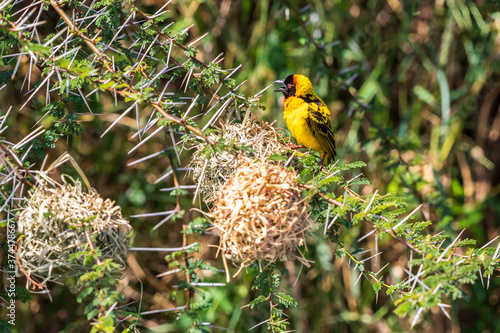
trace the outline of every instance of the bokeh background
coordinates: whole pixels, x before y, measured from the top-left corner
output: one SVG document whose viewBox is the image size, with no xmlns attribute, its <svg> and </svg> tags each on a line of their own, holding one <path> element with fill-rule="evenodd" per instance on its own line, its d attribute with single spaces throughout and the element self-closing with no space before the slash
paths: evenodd
<svg viewBox="0 0 500 333">
<path fill-rule="evenodd" d="M 384 193 L 395 192 L 406 197 L 410 211 L 422 202 L 422 218 L 433 222 L 431 232 L 444 231 L 454 236 L 466 227 L 465 235 L 478 241 L 481 246 L 497 236 L 500 211 L 500 2 L 453 0 L 419 1 L 349 1 L 345 0 L 309 1 L 275 1 L 227 0 L 187 1 L 177 0 L 168 5 L 167 21 L 175 22 L 172 30 L 179 31 L 192 24 L 187 42 L 209 33 L 199 44 L 198 58 L 208 62 L 224 52 L 224 60 L 219 64 L 225 69 L 241 67 L 232 77 L 238 83 L 248 80 L 239 90 L 250 97 L 275 81 L 295 72 L 306 75 L 312 80 L 317 93 L 329 106 L 338 143 L 339 158 L 345 163 L 362 159 L 368 165 L 362 171 L 373 181 L 363 191 Z M 357 279 L 346 259 L 334 259 L 335 247 L 317 233 L 310 241 L 307 257 L 316 262 L 311 268 L 303 270 L 296 285 L 299 267 L 286 263 L 291 275 L 283 280 L 283 288 L 297 298 L 299 307 L 287 310 L 292 328 L 299 332 L 409 332 L 411 319 L 394 315 L 394 301 L 382 292 L 376 300 L 370 281 L 353 282 Z M 175 197 L 157 192 L 159 188 L 172 186 L 168 181 L 156 186 L 153 182 L 170 168 L 168 159 L 128 166 L 129 162 L 164 148 L 165 141 L 155 139 L 129 155 L 128 151 L 138 142 L 128 139 L 137 131 L 136 119 L 126 117 L 104 139 L 99 137 L 116 117 L 113 97 L 104 95 L 90 106 L 104 116 L 83 118 L 84 134 L 58 143 L 50 158 L 54 159 L 67 149 L 77 160 L 100 193 L 122 205 L 125 216 L 170 209 L 175 203 Z M 416 330 L 422 332 L 500 332 L 500 282 L 493 277 L 488 291 L 479 283 L 464 290 L 468 299 L 451 302 L 451 321 L 438 309 L 426 313 Z M 69 280 L 64 286 L 52 285 L 51 297 L 36 294 L 33 302 L 19 307 L 16 332 L 86 332 L 90 330 L 87 320 L 81 316 L 83 305 L 76 302 L 75 281 Z M 159 279 L 156 275 L 168 270 L 163 253 L 141 252 L 129 255 L 129 266 L 121 289 L 131 302 L 142 299 L 142 310 L 176 307 L 170 293 L 179 279 L 173 274 Z M 267 307 L 242 308 L 252 297 L 250 286 L 255 273 L 250 270 L 234 279 L 224 287 L 211 289 L 212 307 L 204 312 L 206 320 L 235 332 L 243 332 L 268 317 Z M 150 230 L 161 218 L 131 219 L 135 232 L 134 246 L 172 247 L 182 245 L 182 220 L 171 222 L 154 231 Z M 409 254 L 403 246 L 390 239 L 381 239 L 379 246 L 383 252 L 377 265 L 390 264 L 389 280 L 402 280 Z M 260 100 L 266 108 L 254 108 L 253 116 L 285 127 L 281 117 L 282 97 L 268 89 Z M 23 137 L 39 118 L 39 114 L 25 110 L 10 117 L 10 135 Z M 144 316 L 144 326 L 155 332 L 182 332 L 169 315 Z M 345 232 L 343 241 L 347 248 L 374 248 L 373 237 L 358 244 L 357 239 L 366 233 L 367 226 L 358 225 Z M 15 86 L 0 92 L 5 105 L 21 105 L 24 97 Z M 222 269 L 221 259 L 214 259 L 215 250 L 204 245 L 202 257 Z M 153 13 L 163 5 L 163 1 L 141 0 L 144 11 Z M 207 244 L 217 242 L 213 236 L 201 239 Z M 184 220 L 198 216 L 196 212 L 188 212 Z M 224 281 L 222 275 L 213 277 L 213 281 Z M 193 184 L 187 175 L 181 182 Z M 194 206 L 187 198 L 183 205 Z M 265 331 L 262 325 L 252 332 Z"/>
</svg>

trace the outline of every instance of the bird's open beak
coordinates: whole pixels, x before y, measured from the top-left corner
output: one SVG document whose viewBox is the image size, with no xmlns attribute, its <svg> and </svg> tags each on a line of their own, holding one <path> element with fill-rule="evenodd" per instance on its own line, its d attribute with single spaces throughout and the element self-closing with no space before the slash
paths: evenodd
<svg viewBox="0 0 500 333">
<path fill-rule="evenodd" d="M 276 92 L 280 92 L 284 93 L 285 91 L 285 87 L 281 87 L 273 91 Z M 272 83 L 278 84 L 280 84 L 284 85 L 284 80 L 277 80 Z"/>
</svg>

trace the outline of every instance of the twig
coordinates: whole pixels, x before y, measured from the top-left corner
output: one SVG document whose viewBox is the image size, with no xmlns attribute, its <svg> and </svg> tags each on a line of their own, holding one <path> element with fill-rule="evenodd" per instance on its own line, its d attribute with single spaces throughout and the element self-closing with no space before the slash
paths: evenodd
<svg viewBox="0 0 500 333">
<path fill-rule="evenodd" d="M 416 248 L 411 244 L 406 241 L 405 239 L 400 237 L 396 235 L 394 230 L 392 229 L 387 229 L 383 231 L 403 244 L 407 247 L 414 251 L 418 253 L 422 253 L 422 251 Z M 335 205 L 339 207 L 343 207 L 343 204 L 338 201 L 334 199 L 329 197 L 322 193 L 312 185 L 308 185 L 302 184 L 302 187 L 313 190 L 321 197 L 328 202 Z M 387 218 L 379 215 L 374 214 L 370 214 L 376 218 L 380 218 L 386 222 L 390 222 L 391 221 Z M 368 221 L 368 223 L 372 224 L 373 227 L 373 223 L 372 221 Z M 360 212 L 354 211 L 352 212 L 356 213 Z"/>
</svg>

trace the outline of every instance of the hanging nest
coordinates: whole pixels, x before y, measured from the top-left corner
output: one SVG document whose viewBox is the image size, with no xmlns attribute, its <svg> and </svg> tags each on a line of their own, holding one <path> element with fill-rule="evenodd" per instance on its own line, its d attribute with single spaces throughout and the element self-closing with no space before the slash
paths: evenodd
<svg viewBox="0 0 500 333">
<path fill-rule="evenodd" d="M 204 143 L 201 143 L 195 147 L 196 150 L 190 163 L 194 179 L 197 183 L 197 196 L 199 194 L 205 202 L 209 202 L 215 199 L 215 194 L 223 184 L 228 181 L 236 167 L 238 156 L 241 155 L 258 159 L 266 159 L 272 155 L 282 155 L 291 149 L 286 145 L 291 142 L 289 137 L 284 136 L 276 131 L 274 127 L 267 123 L 252 121 L 247 121 L 246 123 L 238 124 L 221 124 L 222 128 L 210 134 L 208 137 L 219 145 L 225 145 L 229 147 L 224 149 L 214 149 L 208 146 Z"/>
<path fill-rule="evenodd" d="M 214 218 L 213 226 L 219 231 L 220 241 L 220 247 L 226 258 L 230 259 L 242 269 L 256 262 L 264 264 L 274 262 L 283 258 L 297 259 L 309 267 L 309 264 L 298 248 L 305 244 L 305 232 L 311 225 L 311 220 L 307 211 L 307 203 L 301 196 L 301 190 L 296 182 L 297 176 L 292 171 L 277 165 L 272 164 L 267 161 L 255 162 L 247 158 L 243 158 L 231 178 L 218 192 L 212 214 Z"/>
<path fill-rule="evenodd" d="M 126 256 L 130 242 L 131 228 L 127 220 L 122 217 L 121 208 L 109 199 L 104 200 L 92 187 L 88 192 L 82 192 L 82 184 L 75 180 L 73 186 L 65 181 L 62 186 L 53 182 L 51 186 L 47 182 L 38 186 L 27 202 L 26 206 L 18 216 L 18 228 L 21 235 L 19 239 L 17 254 L 24 272 L 29 276 L 35 276 L 45 281 L 74 276 L 78 276 L 93 269 L 84 263 L 81 256 L 70 262 L 70 255 L 82 251 L 89 251 L 93 248 L 99 248 L 102 254 L 100 259 L 104 260 L 109 258 L 125 267 L 126 261 Z"/>
</svg>

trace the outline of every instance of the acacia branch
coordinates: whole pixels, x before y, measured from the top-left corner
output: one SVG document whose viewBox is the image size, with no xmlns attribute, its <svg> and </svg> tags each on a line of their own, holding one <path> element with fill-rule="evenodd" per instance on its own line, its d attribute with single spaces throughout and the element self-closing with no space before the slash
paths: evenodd
<svg viewBox="0 0 500 333">
<path fill-rule="evenodd" d="M 74 31 L 73 34 L 78 36 L 82 38 L 92 51 L 102 60 L 103 64 L 109 72 L 114 73 L 114 71 L 106 55 L 99 50 L 92 39 L 89 38 L 85 35 L 75 26 L 71 20 L 64 11 L 55 0 L 50 0 L 51 5 L 58 13 L 61 17 L 66 23 L 70 29 Z"/>
<path fill-rule="evenodd" d="M 82 38 L 89 47 L 98 57 L 98 58 L 110 73 L 115 73 L 107 56 L 98 49 L 94 41 L 86 36 L 76 27 L 68 16 L 55 0 L 49 0 L 52 6 L 66 23 L 71 30 L 73 30 L 73 34 Z M 179 125 L 189 130 L 204 139 L 209 144 L 213 146 L 214 145 L 214 141 L 205 136 L 201 130 L 189 124 L 184 120 L 168 113 L 161 107 L 159 103 L 151 101 L 147 102 L 166 119 Z M 110 87 L 105 89 L 114 93 L 117 93 L 123 96 L 130 94 L 125 90 L 115 90 Z M 72 74 L 70 70 L 65 68 L 58 68 L 58 69 L 75 77 L 79 76 L 79 74 Z M 123 82 L 131 93 L 138 94 L 127 82 Z M 8 21 L 13 28 L 17 28 L 15 23 Z M 94 86 L 98 86 L 98 83 L 104 83 L 102 82 L 92 82 Z M 220 97 L 216 95 L 212 91 L 212 95 L 219 99 Z M 25 36 L 21 36 L 25 40 L 30 40 Z M 49 64 L 49 66 L 55 68 L 56 66 Z M 176 45 L 181 46 L 181 45 L 176 42 Z M 44 57 L 40 58 L 44 60 Z M 31 185 L 33 184 L 29 183 L 27 184 Z M 168 36 L 168 38 L 172 38 Z"/>
<path fill-rule="evenodd" d="M 420 249 L 415 248 L 412 244 L 408 243 L 405 239 L 398 236 L 392 228 L 383 231 L 400 242 L 407 247 L 414 251 L 418 253 L 423 253 Z M 329 203 L 342 208 L 343 204 L 336 200 L 327 196 L 311 185 L 307 185 L 303 184 L 302 187 L 309 189 L 314 190 L 316 194 L 317 194 Z M 391 221 L 386 217 L 374 214 L 370 214 L 375 217 L 390 223 Z M 372 225 L 373 227 L 373 221 L 368 221 Z M 355 213 L 361 213 L 356 211 L 352 211 Z M 377 230 L 377 234 L 378 232 L 380 230 Z"/>
<path fill-rule="evenodd" d="M 158 103 L 154 102 L 150 102 L 150 105 L 158 111 L 164 117 L 168 120 L 180 125 L 191 131 L 197 135 L 201 137 L 208 143 L 213 146 L 215 144 L 214 141 L 204 135 L 204 133 L 199 129 L 193 126 L 186 123 L 186 121 L 179 118 L 170 114 L 169 114 L 164 110 L 161 107 Z"/>
<path fill-rule="evenodd" d="M 36 186 L 32 182 L 28 180 L 26 176 L 27 175 L 31 177 L 31 178 L 35 180 L 35 176 L 31 174 L 30 170 L 26 168 L 23 164 L 17 157 L 13 151 L 8 147 L 2 143 L 0 143 L 0 146 L 4 149 L 1 152 L 4 156 L 5 161 L 11 165 L 11 166 L 15 171 L 21 181 L 25 182 L 28 186 L 32 187 Z M 11 160 L 15 163 L 17 167 L 12 166 L 12 165 L 11 161 L 6 157 L 10 157 Z M 23 174 L 19 172 L 19 169 L 23 170 L 26 174 L 26 175 L 23 175 Z"/>
</svg>

